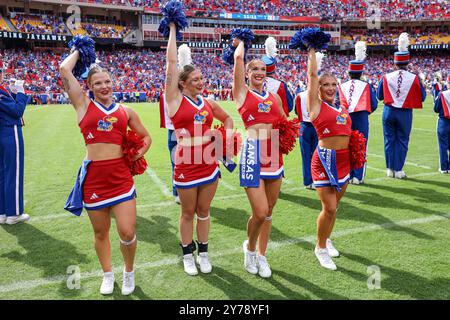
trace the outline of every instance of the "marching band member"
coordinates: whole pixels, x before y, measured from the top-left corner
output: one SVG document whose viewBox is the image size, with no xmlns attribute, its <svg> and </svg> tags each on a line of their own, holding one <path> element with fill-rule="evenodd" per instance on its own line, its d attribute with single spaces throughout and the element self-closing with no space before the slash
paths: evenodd
<svg viewBox="0 0 450 320">
<path fill-rule="evenodd" d="M 266 85 L 267 91 L 271 92 L 278 95 L 282 101 L 282 108 L 284 111 L 287 118 L 294 107 L 294 100 L 292 94 L 289 89 L 287 85 L 284 81 L 277 79 L 275 74 L 277 62 L 276 58 L 278 49 L 276 39 L 272 37 L 268 37 L 265 42 L 266 55 L 262 57 L 262 61 L 266 64 L 266 74 L 267 72 Z"/>
<path fill-rule="evenodd" d="M 172 167 L 172 192 L 176 203 L 180 205 L 180 201 L 177 190 L 173 182 L 173 175 L 175 163 L 174 162 L 174 153 L 176 149 L 177 144 L 177 140 L 175 134 L 175 130 L 172 122 L 169 116 L 168 112 L 168 108 L 167 104 L 165 100 L 164 94 L 161 94 L 159 103 L 160 113 L 160 128 L 164 128 L 168 130 L 168 148 L 170 156 Z"/>
<path fill-rule="evenodd" d="M 439 114 L 437 129 L 438 142 L 439 146 L 439 172 L 446 174 L 450 173 L 450 90 L 446 90 L 440 92 L 437 97 L 434 104 L 434 111 Z"/>
<path fill-rule="evenodd" d="M 28 97 L 25 93 L 22 80 L 17 80 L 8 89 L 3 86 L 5 68 L 0 55 L 0 224 L 6 224 L 11 225 L 29 220 L 30 216 L 24 213 L 24 201 L 23 197 L 24 185 L 24 144 L 22 132 L 22 127 L 24 123 L 22 118 L 28 101 Z"/>
<path fill-rule="evenodd" d="M 360 41 L 355 44 L 356 60 L 350 60 L 348 72 L 351 79 L 339 86 L 339 94 L 340 106 L 345 108 L 349 111 L 352 121 L 352 130 L 357 130 L 362 132 L 368 143 L 369 131 L 369 115 L 374 112 L 377 108 L 378 101 L 373 87 L 368 83 L 360 79 L 364 71 L 364 61 L 366 57 L 366 45 L 364 41 Z M 350 177 L 350 183 L 357 184 L 363 183 L 365 175 L 366 164 L 361 168 L 351 170 Z"/>
<path fill-rule="evenodd" d="M 382 118 L 383 124 L 385 153 L 387 172 L 387 176 L 399 179 L 406 179 L 406 174 L 403 170 L 406 160 L 413 117 L 413 109 L 422 109 L 422 103 L 426 98 L 426 92 L 420 80 L 419 76 L 406 70 L 410 60 L 410 54 L 408 50 L 409 40 L 407 33 L 402 33 L 399 38 L 398 52 L 395 53 L 394 62 L 398 69 L 385 75 L 380 81 L 377 91 L 377 96 L 379 100 L 383 100 L 385 105 Z"/>
</svg>

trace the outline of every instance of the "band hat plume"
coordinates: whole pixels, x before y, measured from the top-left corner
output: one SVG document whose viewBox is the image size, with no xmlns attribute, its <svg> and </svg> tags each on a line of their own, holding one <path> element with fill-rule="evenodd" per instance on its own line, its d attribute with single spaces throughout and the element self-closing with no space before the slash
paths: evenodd
<svg viewBox="0 0 450 320">
<path fill-rule="evenodd" d="M 182 44 L 178 49 L 178 64 L 180 69 L 184 68 L 187 65 L 192 65 L 192 56 L 190 47 L 186 44 Z"/>
<path fill-rule="evenodd" d="M 366 42 L 362 41 L 358 41 L 355 45 L 355 60 L 350 60 L 349 65 L 348 72 L 352 74 L 358 74 L 363 73 L 364 70 L 365 60 L 367 56 L 366 51 L 367 53 L 367 47 Z"/>
<path fill-rule="evenodd" d="M 277 61 L 275 57 L 279 54 L 278 53 L 277 42 L 275 38 L 271 37 L 268 37 L 265 42 L 265 47 L 266 55 L 262 57 L 262 61 L 266 64 L 266 71 L 268 75 L 275 73 Z"/>
<path fill-rule="evenodd" d="M 410 54 L 408 50 L 408 47 L 410 43 L 409 37 L 408 33 L 403 33 L 399 36 L 398 45 L 398 50 L 394 55 L 394 63 L 398 65 L 407 65 L 410 61 Z"/>
</svg>

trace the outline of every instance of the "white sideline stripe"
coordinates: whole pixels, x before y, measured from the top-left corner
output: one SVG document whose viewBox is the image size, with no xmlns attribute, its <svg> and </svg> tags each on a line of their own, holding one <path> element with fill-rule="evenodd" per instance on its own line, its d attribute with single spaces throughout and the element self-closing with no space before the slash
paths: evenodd
<svg viewBox="0 0 450 320">
<path fill-rule="evenodd" d="M 236 190 L 236 188 L 230 184 L 225 181 L 226 180 L 221 179 L 219 183 L 219 185 L 221 185 L 225 188 L 229 190 Z"/>
<path fill-rule="evenodd" d="M 46 215 L 35 217 L 32 216 L 28 223 L 40 222 L 41 221 L 51 220 L 59 218 L 63 218 L 68 219 L 69 217 L 72 219 L 81 219 L 68 212 L 62 212 L 57 214 Z M 142 205 L 137 205 L 137 209 L 142 209 L 152 207 L 154 207 L 179 206 L 173 202 L 175 201 L 164 201 L 164 202 Z M 242 197 L 246 197 L 246 193 L 237 194 L 226 196 L 220 196 L 214 197 L 214 200 L 225 200 L 238 198 Z M 436 172 L 424 173 L 413 175 L 409 175 L 408 178 L 415 178 L 431 176 L 438 175 L 442 175 L 438 171 Z M 365 182 L 375 182 L 387 180 L 395 180 L 394 178 L 384 177 L 378 178 L 364 179 Z M 293 188 L 288 188 L 284 189 L 282 188 L 281 192 L 289 192 L 303 190 L 304 192 L 304 187 L 295 187 Z M 382 170 L 384 173 L 386 171 Z"/>
<path fill-rule="evenodd" d="M 426 169 L 431 170 L 432 170 L 432 168 L 428 166 L 422 165 L 408 161 L 406 161 L 405 165 L 409 165 Z M 377 154 L 369 153 L 367 153 L 367 156 L 372 157 L 382 158 L 384 159 L 385 157 L 381 155 Z"/>
<path fill-rule="evenodd" d="M 366 168 L 374 171 L 386 173 L 386 169 L 383 170 L 383 169 L 376 168 L 371 166 L 366 165 Z"/>
<path fill-rule="evenodd" d="M 148 174 L 154 183 L 158 186 L 162 193 L 166 196 L 171 196 L 172 194 L 169 190 L 167 186 L 162 182 L 153 170 L 149 167 L 147 167 L 146 173 Z"/>
<path fill-rule="evenodd" d="M 337 238 L 349 235 L 374 231 L 401 226 L 406 226 L 429 223 L 437 221 L 442 221 L 450 218 L 450 213 L 442 216 L 434 216 L 423 218 L 404 220 L 376 225 L 372 225 L 356 228 L 352 228 L 333 232 L 333 238 Z M 19 290 L 25 290 L 35 288 L 44 285 L 59 283 L 67 281 L 67 275 L 59 275 L 56 276 L 25 281 L 22 281 L 0 286 L 0 293 L 4 293 Z M 285 240 L 277 242 L 269 242 L 268 246 L 272 249 L 275 249 L 289 245 L 305 242 L 314 244 L 316 240 L 316 235 L 311 235 L 303 237 Z M 149 262 L 137 265 L 135 265 L 135 270 L 139 270 L 165 266 L 170 266 L 178 264 L 180 262 L 180 258 L 168 258 L 153 262 Z M 241 248 L 236 248 L 220 252 L 210 254 L 211 257 L 217 258 L 228 255 L 241 253 Z M 102 276 L 102 271 L 92 271 L 81 274 L 81 279 L 85 280 L 85 279 Z M 113 272 L 119 274 L 123 271 L 123 267 L 113 268 Z"/>
<path fill-rule="evenodd" d="M 413 128 L 413 131 L 421 131 L 433 133 L 436 133 L 436 131 L 429 129 L 417 128 Z"/>
</svg>

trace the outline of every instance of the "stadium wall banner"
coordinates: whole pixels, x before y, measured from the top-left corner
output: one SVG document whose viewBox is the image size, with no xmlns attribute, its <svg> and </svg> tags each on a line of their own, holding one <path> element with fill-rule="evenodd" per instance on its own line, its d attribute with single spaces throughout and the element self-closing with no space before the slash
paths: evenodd
<svg viewBox="0 0 450 320">
<path fill-rule="evenodd" d="M 410 48 L 412 50 L 449 50 L 450 48 L 450 44 L 418 44 L 416 45 L 411 45 Z"/>
<path fill-rule="evenodd" d="M 0 38 L 3 39 L 9 39 L 30 40 L 44 41 L 61 42 L 67 42 L 73 37 L 71 36 L 62 35 L 44 34 L 20 33 L 21 32 L 12 32 L 2 31 L 4 32 L 0 32 Z"/>
<path fill-rule="evenodd" d="M 22 33 L 18 32 L 14 32 L 0 31 L 0 39 L 17 40 L 22 40 L 27 41 L 25 40 L 40 41 L 61 42 L 68 43 L 74 36 L 65 35 L 43 34 Z M 97 44 L 123 44 L 124 42 L 122 38 L 93 38 Z"/>
<path fill-rule="evenodd" d="M 279 21 L 281 17 L 272 15 L 251 14 L 231 13 L 220 13 L 220 18 L 238 20 L 254 20 L 275 21 Z"/>
</svg>

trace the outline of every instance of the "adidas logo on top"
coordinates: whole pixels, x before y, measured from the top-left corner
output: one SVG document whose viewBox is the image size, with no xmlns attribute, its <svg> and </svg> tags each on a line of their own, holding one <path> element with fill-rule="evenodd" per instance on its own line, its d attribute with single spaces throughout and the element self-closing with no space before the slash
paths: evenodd
<svg viewBox="0 0 450 320">
<path fill-rule="evenodd" d="M 182 174 L 180 174 L 178 178 L 180 179 L 184 179 L 184 175 Z"/>
<path fill-rule="evenodd" d="M 319 176 L 321 178 L 325 178 L 325 176 L 326 178 L 325 173 L 322 172 Z"/>
<path fill-rule="evenodd" d="M 326 127 L 325 130 L 324 129 L 323 134 L 329 134 L 330 132 Z"/>
<path fill-rule="evenodd" d="M 248 121 L 252 121 L 256 119 L 250 114 L 247 120 Z"/>
<path fill-rule="evenodd" d="M 87 134 L 87 139 L 93 139 L 94 137 L 92 133 L 90 131 L 88 135 Z"/>
<path fill-rule="evenodd" d="M 97 193 L 93 193 L 91 197 L 90 196 L 90 200 L 96 199 L 100 198 L 95 194 Z"/>
</svg>

